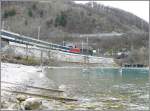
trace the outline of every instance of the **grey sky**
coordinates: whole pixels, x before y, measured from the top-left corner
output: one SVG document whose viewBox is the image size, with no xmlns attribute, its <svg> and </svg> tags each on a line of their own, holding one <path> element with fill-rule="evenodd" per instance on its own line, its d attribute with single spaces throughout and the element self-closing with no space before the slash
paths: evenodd
<svg viewBox="0 0 150 111">
<path fill-rule="evenodd" d="M 122 9 L 131 13 L 132 13 L 137 16 L 147 21 L 148 23 L 149 21 L 149 1 L 95 1 L 98 3 L 103 4 L 103 5 L 112 7 Z M 76 1 L 76 3 L 83 3 L 83 4 L 88 2 L 90 1 Z"/>
</svg>

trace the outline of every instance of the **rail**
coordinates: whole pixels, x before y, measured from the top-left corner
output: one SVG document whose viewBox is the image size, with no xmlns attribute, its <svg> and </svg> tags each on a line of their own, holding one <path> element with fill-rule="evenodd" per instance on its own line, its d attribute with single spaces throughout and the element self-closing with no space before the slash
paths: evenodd
<svg viewBox="0 0 150 111">
<path fill-rule="evenodd" d="M 52 49 L 69 49 L 69 47 L 64 46 L 52 43 L 46 42 L 41 40 L 35 39 L 31 37 L 22 35 L 17 33 L 12 32 L 2 29 L 0 35 L 1 33 L 1 38 L 4 39 L 9 40 L 7 41 L 15 42 L 19 43 L 24 44 L 35 46 L 43 48 Z"/>
</svg>

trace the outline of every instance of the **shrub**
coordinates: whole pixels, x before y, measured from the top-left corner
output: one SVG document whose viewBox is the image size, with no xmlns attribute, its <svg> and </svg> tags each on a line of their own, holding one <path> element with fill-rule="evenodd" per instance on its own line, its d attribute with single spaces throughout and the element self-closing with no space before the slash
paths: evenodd
<svg viewBox="0 0 150 111">
<path fill-rule="evenodd" d="M 44 15 L 44 14 L 43 10 L 40 10 L 39 13 L 40 17 L 43 17 Z"/>
<path fill-rule="evenodd" d="M 24 22 L 26 26 L 28 25 L 28 21 L 26 19 L 25 22 Z"/>
<path fill-rule="evenodd" d="M 37 60 L 33 57 L 28 56 L 27 58 L 22 58 L 22 62 L 25 64 L 32 65 L 36 65 L 40 64 L 40 60 Z"/>
<path fill-rule="evenodd" d="M 60 15 L 57 15 L 56 19 L 55 17 L 55 26 L 58 27 L 56 26 L 61 26 L 65 27 L 67 23 L 67 15 L 63 12 L 62 11 Z"/>
<path fill-rule="evenodd" d="M 53 19 L 49 20 L 46 21 L 46 26 L 49 28 L 52 23 L 53 25 Z"/>
<path fill-rule="evenodd" d="M 66 36 L 62 39 L 65 41 L 73 41 L 73 37 L 69 36 Z"/>
<path fill-rule="evenodd" d="M 28 11 L 28 16 L 31 17 L 33 16 L 32 10 L 30 8 Z"/>
<path fill-rule="evenodd" d="M 3 17 L 4 18 L 6 18 L 11 17 L 16 15 L 16 10 L 14 9 L 10 9 L 12 10 L 5 11 Z"/>
<path fill-rule="evenodd" d="M 36 4 L 33 4 L 32 7 L 33 10 L 36 10 L 37 8 Z"/>
</svg>

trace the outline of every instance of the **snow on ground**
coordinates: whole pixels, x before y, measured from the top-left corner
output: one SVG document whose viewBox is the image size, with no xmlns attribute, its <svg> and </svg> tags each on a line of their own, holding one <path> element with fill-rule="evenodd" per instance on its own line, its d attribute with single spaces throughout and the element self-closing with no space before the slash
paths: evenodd
<svg viewBox="0 0 150 111">
<path fill-rule="evenodd" d="M 26 45 L 21 44 L 17 43 L 10 42 L 10 46 L 3 49 L 7 50 L 5 49 L 9 48 L 14 51 L 14 53 L 18 56 L 26 56 L 26 55 L 37 58 L 41 58 L 41 51 L 42 49 L 42 54 L 43 58 L 49 59 L 49 56 L 52 60 L 53 59 L 57 61 L 73 62 L 82 63 L 90 63 L 101 64 L 103 66 L 112 66 L 116 65 L 116 64 L 113 59 L 113 58 L 100 57 L 87 55 L 79 54 L 70 53 L 57 50 L 49 50 L 40 48 L 33 46 L 28 46 L 28 50 L 26 49 Z"/>
<path fill-rule="evenodd" d="M 45 75 L 46 72 L 44 71 L 44 67 L 34 66 L 29 66 L 20 64 L 8 63 L 1 63 L 1 81 L 3 81 L 9 82 L 22 84 L 29 85 L 37 86 L 42 87 L 47 87 L 46 83 L 47 84 L 52 84 L 50 85 L 54 86 L 51 80 L 48 79 Z M 2 82 L 2 88 L 7 88 L 5 87 L 9 85 L 7 84 L 5 84 Z"/>
<path fill-rule="evenodd" d="M 1 63 L 1 80 L 3 81 L 7 81 L 14 82 L 12 81 L 19 82 L 20 82 L 24 80 L 28 80 L 31 76 L 35 75 L 36 71 L 40 70 L 39 69 L 39 67 L 28 66 L 19 64 L 5 63 Z"/>
</svg>

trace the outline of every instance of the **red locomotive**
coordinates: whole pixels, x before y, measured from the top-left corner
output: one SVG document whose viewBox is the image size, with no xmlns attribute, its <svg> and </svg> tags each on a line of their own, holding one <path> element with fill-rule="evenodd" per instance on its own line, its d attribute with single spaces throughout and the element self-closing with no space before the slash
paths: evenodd
<svg viewBox="0 0 150 111">
<path fill-rule="evenodd" d="M 80 51 L 81 53 L 80 48 L 69 48 L 71 49 L 67 52 L 74 53 L 80 53 Z"/>
</svg>

